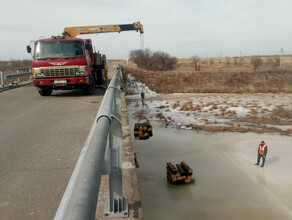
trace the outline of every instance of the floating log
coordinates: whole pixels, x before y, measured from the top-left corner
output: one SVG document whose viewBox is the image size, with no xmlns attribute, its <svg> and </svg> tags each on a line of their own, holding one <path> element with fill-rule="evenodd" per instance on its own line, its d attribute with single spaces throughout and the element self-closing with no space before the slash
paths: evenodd
<svg viewBox="0 0 292 220">
<path fill-rule="evenodd" d="M 167 165 L 167 166 L 170 170 L 172 173 L 176 174 L 178 171 L 174 165 L 172 163 L 168 162 Z"/>
<path fill-rule="evenodd" d="M 174 183 L 174 182 L 168 173 L 167 172 L 167 177 L 170 182 L 173 183 Z"/>
<path fill-rule="evenodd" d="M 186 176 L 186 172 L 185 171 L 181 165 L 182 164 L 176 164 L 176 166 L 181 176 Z"/>
<path fill-rule="evenodd" d="M 191 177 L 192 176 L 193 170 L 183 161 L 182 160 L 181 164 L 176 164 L 176 166 L 175 167 L 172 163 L 168 162 L 166 167 L 167 173 L 166 172 L 168 180 L 173 184 L 180 183 L 194 183 L 195 181 L 196 180 Z"/>
<path fill-rule="evenodd" d="M 195 179 L 191 178 L 189 179 L 185 179 L 185 183 L 194 183 L 195 181 Z"/>
<path fill-rule="evenodd" d="M 181 176 L 176 178 L 178 179 L 176 180 L 182 181 L 180 180 L 185 180 L 186 178 L 186 176 Z"/>
<path fill-rule="evenodd" d="M 191 175 L 193 174 L 193 170 L 183 161 L 182 160 L 181 165 L 185 171 L 187 173 Z"/>
<path fill-rule="evenodd" d="M 168 172 L 167 171 L 167 175 L 171 180 L 172 181 L 174 182 L 178 180 L 177 179 L 176 176 Z"/>
<path fill-rule="evenodd" d="M 169 167 L 167 165 L 166 170 L 167 168 L 167 172 L 169 172 L 169 174 L 176 176 L 174 177 L 179 177 L 180 176 L 179 172 L 175 172 L 177 173 L 171 171 Z"/>
</svg>

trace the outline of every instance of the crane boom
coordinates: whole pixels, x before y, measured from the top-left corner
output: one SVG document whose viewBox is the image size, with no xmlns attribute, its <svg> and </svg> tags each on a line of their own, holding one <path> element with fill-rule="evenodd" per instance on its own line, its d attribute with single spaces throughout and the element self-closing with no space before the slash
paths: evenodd
<svg viewBox="0 0 292 220">
<path fill-rule="evenodd" d="M 126 24 L 106 25 L 102 25 L 88 26 L 70 27 L 66 27 L 63 32 L 62 35 L 64 37 L 75 37 L 81 34 L 85 34 L 102 33 L 116 32 L 127 31 L 135 30 L 140 32 L 142 34 L 144 33 L 143 26 L 140 22 L 136 22 L 132 24 Z"/>
</svg>

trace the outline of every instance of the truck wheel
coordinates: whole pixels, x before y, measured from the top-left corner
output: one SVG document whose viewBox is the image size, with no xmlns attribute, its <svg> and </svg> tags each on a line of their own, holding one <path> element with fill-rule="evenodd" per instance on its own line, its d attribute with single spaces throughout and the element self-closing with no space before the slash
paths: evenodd
<svg viewBox="0 0 292 220">
<path fill-rule="evenodd" d="M 53 89 L 50 87 L 38 87 L 38 91 L 41 96 L 50 96 L 52 93 Z"/>
</svg>

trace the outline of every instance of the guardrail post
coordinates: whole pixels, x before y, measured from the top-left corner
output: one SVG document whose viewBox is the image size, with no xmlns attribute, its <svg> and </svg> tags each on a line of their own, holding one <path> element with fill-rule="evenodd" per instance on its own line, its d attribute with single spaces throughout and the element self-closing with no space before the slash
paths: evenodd
<svg viewBox="0 0 292 220">
<path fill-rule="evenodd" d="M 1 83 L 1 87 L 4 87 L 4 81 L 3 70 L 0 70 L 0 75 Z"/>
<path fill-rule="evenodd" d="M 33 73 L 32 72 L 32 68 L 29 68 L 29 72 Z M 32 80 L 32 75 L 30 75 L 29 79 Z"/>
<path fill-rule="evenodd" d="M 18 84 L 20 82 L 20 78 L 18 76 L 17 80 Z M 19 70 L 17 69 L 16 68 L 16 73 L 19 74 Z"/>
</svg>

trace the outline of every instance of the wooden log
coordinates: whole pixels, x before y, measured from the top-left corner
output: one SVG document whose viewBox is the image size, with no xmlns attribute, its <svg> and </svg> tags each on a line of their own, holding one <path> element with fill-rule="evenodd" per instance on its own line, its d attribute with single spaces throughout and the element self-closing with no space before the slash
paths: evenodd
<svg viewBox="0 0 292 220">
<path fill-rule="evenodd" d="M 148 128 L 147 126 L 148 126 L 146 122 L 142 124 L 142 128 L 145 132 Z"/>
<path fill-rule="evenodd" d="M 173 183 L 173 181 L 171 177 L 167 174 L 167 177 L 170 182 Z"/>
<path fill-rule="evenodd" d="M 166 166 L 167 173 L 168 172 L 172 174 L 174 175 L 176 174 L 172 172 L 168 166 Z"/>
<path fill-rule="evenodd" d="M 136 123 L 134 126 L 134 131 L 138 131 L 141 126 L 141 124 L 140 123 Z"/>
<path fill-rule="evenodd" d="M 183 168 L 186 172 L 187 173 L 191 175 L 193 174 L 193 170 L 183 161 L 182 160 L 181 164 Z"/>
<path fill-rule="evenodd" d="M 153 136 L 153 132 L 152 131 L 148 131 L 149 135 L 149 137 L 152 137 Z"/>
<path fill-rule="evenodd" d="M 167 175 L 168 178 L 172 183 L 177 181 L 176 177 L 172 175 L 171 176 L 168 172 Z"/>
<path fill-rule="evenodd" d="M 181 165 L 182 164 L 176 164 L 176 166 L 178 170 L 178 172 L 179 172 L 181 176 L 186 176 L 186 172 L 185 171 Z"/>
<path fill-rule="evenodd" d="M 168 162 L 167 165 L 168 169 L 169 168 L 172 173 L 176 174 L 178 172 L 176 168 L 172 163 Z"/>
<path fill-rule="evenodd" d="M 177 173 L 172 172 L 172 170 L 167 166 L 166 165 L 167 172 L 168 172 L 173 175 L 177 177 L 181 176 L 180 175 L 177 171 Z"/>
<path fill-rule="evenodd" d="M 195 181 L 195 179 L 191 178 L 189 179 L 185 179 L 185 183 L 194 183 Z"/>
<path fill-rule="evenodd" d="M 167 173 L 173 177 L 176 177 L 176 175 L 172 173 L 169 169 L 167 169 Z"/>
<path fill-rule="evenodd" d="M 186 176 L 179 176 L 181 177 L 177 177 L 177 180 L 181 181 L 186 179 Z"/>
</svg>

